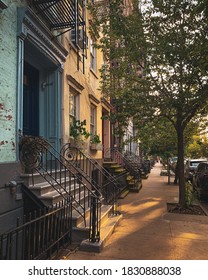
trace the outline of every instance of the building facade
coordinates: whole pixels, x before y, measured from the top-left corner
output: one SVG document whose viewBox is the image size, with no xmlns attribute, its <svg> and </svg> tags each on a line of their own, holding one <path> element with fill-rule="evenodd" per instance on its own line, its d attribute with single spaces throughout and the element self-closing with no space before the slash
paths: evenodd
<svg viewBox="0 0 208 280">
<path fill-rule="evenodd" d="M 110 111 L 110 104 L 102 96 L 99 90 L 99 69 L 103 61 L 103 56 L 94 46 L 95 37 L 91 36 L 89 30 L 90 18 L 85 1 L 39 1 L 4 0 L 0 2 L 0 57 L 1 61 L 0 68 L 0 173 L 1 180 L 0 187 L 0 234 L 15 227 L 16 217 L 22 217 L 24 210 L 24 202 L 21 190 L 21 176 L 24 171 L 20 163 L 21 155 L 20 144 L 22 137 L 29 135 L 46 139 L 56 150 L 60 151 L 63 145 L 74 140 L 70 133 L 73 117 L 78 121 L 84 121 L 86 130 L 91 134 L 85 140 L 86 144 L 84 149 L 87 154 L 101 161 L 103 156 L 102 147 L 108 148 L 110 144 L 110 125 L 108 120 L 102 120 L 102 116 Z M 91 149 L 92 135 L 98 135 L 100 147 L 96 149 Z"/>
</svg>

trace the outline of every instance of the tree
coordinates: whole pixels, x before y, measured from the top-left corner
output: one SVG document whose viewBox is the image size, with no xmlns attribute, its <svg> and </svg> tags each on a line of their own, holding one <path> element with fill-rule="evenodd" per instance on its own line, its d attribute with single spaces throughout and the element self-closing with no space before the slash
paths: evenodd
<svg viewBox="0 0 208 280">
<path fill-rule="evenodd" d="M 146 46 L 145 57 L 145 67 L 146 75 L 144 80 L 142 93 L 145 97 L 150 108 L 155 107 L 155 115 L 165 118 L 170 121 L 175 129 L 177 136 L 177 145 L 179 181 L 179 205 L 185 208 L 185 190 L 184 167 L 184 133 L 187 126 L 194 117 L 199 113 L 203 112 L 207 107 L 208 94 L 207 93 L 208 88 L 207 84 L 208 70 L 207 64 L 208 60 L 208 39 L 206 31 L 207 25 L 207 19 L 201 9 L 200 1 L 171 0 L 165 1 L 152 1 L 152 5 L 148 6 L 143 14 Z"/>
<path fill-rule="evenodd" d="M 187 153 L 188 157 L 193 158 L 200 158 L 200 157 L 204 158 L 208 158 L 208 141 L 207 137 L 202 137 L 198 135 L 194 135 L 192 138 L 192 142 L 188 145 L 187 149 Z"/>
<path fill-rule="evenodd" d="M 147 156 L 158 156 L 162 157 L 164 161 L 168 159 L 170 157 L 175 156 L 177 151 L 176 140 L 176 134 L 173 127 L 171 125 L 167 120 L 163 119 L 159 120 L 155 118 L 151 123 L 144 120 L 143 122 L 135 123 L 135 124 L 137 128 L 137 132 L 136 139 L 137 137 L 140 141 L 140 147 L 144 152 Z"/>
<path fill-rule="evenodd" d="M 179 203 L 180 207 L 185 207 L 184 151 L 185 133 L 189 123 L 198 115 L 207 113 L 208 93 L 208 87 L 207 83 L 208 73 L 208 39 L 207 30 L 208 22 L 206 1 L 194 0 L 140 0 L 142 9 L 138 9 L 138 1 L 132 1 L 134 5 L 133 11 L 127 16 L 123 14 L 119 8 L 114 16 L 109 12 L 110 17 L 107 23 L 111 27 L 107 31 L 105 38 L 109 38 L 108 45 L 103 41 L 102 49 L 108 49 L 109 68 L 107 74 L 108 78 L 105 87 L 106 92 L 122 104 L 123 114 L 133 117 L 136 123 L 141 123 L 145 118 L 145 122 L 151 122 L 155 118 L 168 120 L 172 125 L 175 130 L 177 137 L 177 147 L 179 178 Z M 109 2 L 115 7 L 122 7 L 123 1 L 113 0 Z M 138 68 L 143 71 L 142 78 L 138 73 Z M 112 66 L 112 61 L 116 63 Z"/>
</svg>

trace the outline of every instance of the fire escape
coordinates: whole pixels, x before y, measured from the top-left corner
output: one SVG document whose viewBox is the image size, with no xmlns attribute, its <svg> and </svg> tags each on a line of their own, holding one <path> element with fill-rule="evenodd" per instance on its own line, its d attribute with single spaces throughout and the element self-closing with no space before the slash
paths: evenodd
<svg viewBox="0 0 208 280">
<path fill-rule="evenodd" d="M 41 16 L 45 23 L 51 31 L 59 31 L 57 37 L 69 31 L 73 30 L 73 43 L 77 50 L 77 53 L 81 53 L 83 60 L 83 74 L 84 72 L 84 63 L 86 56 L 86 47 L 87 43 L 86 28 L 86 0 L 32 0 L 32 7 L 37 11 L 37 15 Z M 82 34 L 82 39 L 80 42 L 80 34 Z"/>
</svg>

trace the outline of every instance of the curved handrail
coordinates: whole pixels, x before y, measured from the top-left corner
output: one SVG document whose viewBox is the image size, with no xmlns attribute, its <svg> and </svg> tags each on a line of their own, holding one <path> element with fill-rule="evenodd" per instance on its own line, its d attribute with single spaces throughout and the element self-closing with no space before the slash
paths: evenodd
<svg viewBox="0 0 208 280">
<path fill-rule="evenodd" d="M 94 159 L 93 159 L 88 155 L 80 150 L 76 147 L 71 148 L 70 143 L 66 143 L 62 148 L 61 150 L 61 154 L 63 154 L 65 158 L 69 159 L 72 165 L 82 172 L 83 176 L 90 178 L 104 196 L 106 203 L 115 203 L 119 195 L 123 189 L 123 188 L 116 178 L 111 175 L 99 162 Z M 92 173 L 97 170 L 99 171 L 99 177 L 100 181 L 98 182 L 93 178 Z"/>
<path fill-rule="evenodd" d="M 84 193 L 86 192 L 99 203 L 95 204 L 101 208 L 101 203 L 102 195 L 93 183 L 88 180 L 88 184 L 92 187 L 90 188 L 84 184 L 81 177 L 78 176 L 74 171 L 78 171 L 78 169 L 73 167 L 74 170 L 70 169 L 71 164 L 65 157 L 58 152 L 56 150 L 49 142 L 44 139 L 39 137 L 29 136 L 23 136 L 20 143 L 20 159 L 23 165 L 33 173 L 33 170 L 35 170 L 52 186 L 54 190 L 61 195 L 65 201 L 69 196 L 76 205 L 76 208 L 73 204 L 73 208 L 83 217 L 86 225 L 86 219 L 85 214 L 86 210 L 86 206 L 90 204 L 90 201 L 85 201 L 85 194 L 84 197 L 84 207 L 81 203 L 81 195 L 80 191 L 81 187 L 84 187 Z M 75 184 L 79 186 L 79 190 L 78 195 L 76 193 Z M 95 221 L 98 225 L 99 220 Z M 78 208 L 82 209 L 82 214 L 81 212 Z"/>
</svg>

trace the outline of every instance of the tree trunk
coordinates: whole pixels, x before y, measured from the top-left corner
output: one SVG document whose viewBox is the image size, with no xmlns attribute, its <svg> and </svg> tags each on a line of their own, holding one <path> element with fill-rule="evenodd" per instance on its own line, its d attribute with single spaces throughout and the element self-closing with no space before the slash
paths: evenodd
<svg viewBox="0 0 208 280">
<path fill-rule="evenodd" d="M 184 131 L 181 125 L 178 125 L 177 128 L 177 138 L 178 144 L 177 142 L 178 150 L 178 159 L 177 163 L 179 183 L 179 205 L 184 208 L 186 206 L 185 193 L 185 186 L 184 167 Z"/>
</svg>

